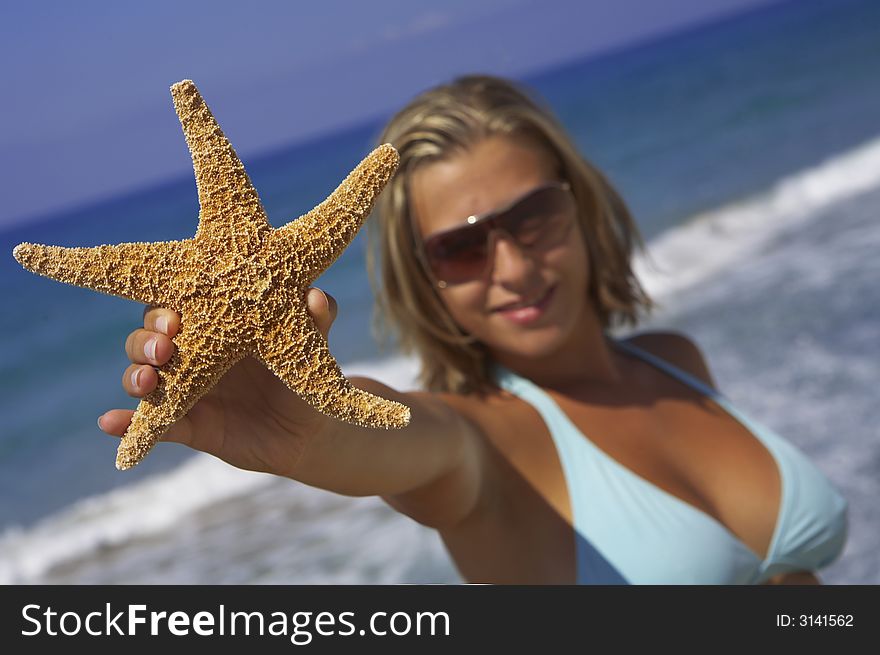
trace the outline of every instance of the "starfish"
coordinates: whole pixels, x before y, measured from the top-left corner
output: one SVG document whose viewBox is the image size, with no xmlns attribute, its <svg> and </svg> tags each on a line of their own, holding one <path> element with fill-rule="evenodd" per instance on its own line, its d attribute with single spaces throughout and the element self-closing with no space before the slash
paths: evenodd
<svg viewBox="0 0 880 655">
<path fill-rule="evenodd" d="M 381 145 L 368 155 L 323 202 L 301 217 L 275 230 L 269 223 L 257 193 L 237 155 L 192 80 L 184 80 L 171 86 L 172 97 L 193 161 L 200 208 L 198 227 L 194 238 L 178 241 L 145 243 L 139 242 L 71 248 L 24 243 L 15 247 L 13 255 L 25 269 L 62 282 L 177 311 L 182 318 L 174 355 L 159 371 L 157 388 L 141 400 L 117 450 L 116 467 L 125 471 L 141 461 L 170 426 L 186 414 L 234 364 L 249 355 L 258 359 L 293 391 L 322 414 L 347 422 L 367 427 L 400 428 L 408 425 L 410 413 L 406 406 L 360 390 L 347 381 L 308 312 L 305 297 L 311 283 L 333 263 L 352 240 L 399 163 L 399 157 L 392 145 Z"/>
</svg>

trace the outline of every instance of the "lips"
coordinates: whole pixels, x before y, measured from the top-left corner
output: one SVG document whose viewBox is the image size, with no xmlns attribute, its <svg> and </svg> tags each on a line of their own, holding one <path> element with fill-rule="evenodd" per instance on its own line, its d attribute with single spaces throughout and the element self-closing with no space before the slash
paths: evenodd
<svg viewBox="0 0 880 655">
<path fill-rule="evenodd" d="M 500 306 L 492 310 L 494 312 L 503 312 L 521 309 L 535 306 L 541 304 L 548 297 L 555 287 L 550 287 L 534 300 L 529 302 L 515 302 Z"/>
<path fill-rule="evenodd" d="M 525 326 L 533 323 L 543 316 L 547 309 L 554 294 L 555 287 L 551 287 L 538 299 L 530 304 L 518 303 L 511 303 L 496 309 L 494 312 L 514 324 L 521 326 Z"/>
</svg>

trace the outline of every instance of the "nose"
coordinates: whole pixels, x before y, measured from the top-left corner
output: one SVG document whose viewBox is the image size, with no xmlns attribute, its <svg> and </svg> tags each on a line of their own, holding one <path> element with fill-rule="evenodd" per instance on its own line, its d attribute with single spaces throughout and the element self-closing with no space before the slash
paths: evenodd
<svg viewBox="0 0 880 655">
<path fill-rule="evenodd" d="M 490 246 L 489 265 L 491 266 L 490 277 L 493 283 L 506 286 L 511 285 L 518 286 L 530 276 L 535 270 L 535 263 L 532 257 L 505 231 L 495 229 L 490 236 L 491 242 Z"/>
</svg>

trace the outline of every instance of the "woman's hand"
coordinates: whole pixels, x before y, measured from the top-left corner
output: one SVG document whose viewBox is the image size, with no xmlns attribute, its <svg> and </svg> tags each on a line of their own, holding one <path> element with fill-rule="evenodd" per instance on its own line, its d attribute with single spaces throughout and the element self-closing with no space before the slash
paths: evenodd
<svg viewBox="0 0 880 655">
<path fill-rule="evenodd" d="M 352 496 L 377 495 L 393 499 L 394 506 L 428 525 L 453 523 L 475 506 L 482 468 L 482 440 L 472 423 L 448 404 L 428 393 L 402 393 L 370 378 L 349 378 L 352 384 L 375 395 L 409 405 L 413 413 L 409 426 L 398 430 L 361 427 L 327 417 L 304 402 L 260 362 L 246 357 L 230 369 L 189 411 L 162 436 L 162 441 L 176 442 L 216 456 L 237 467 L 289 477 L 309 485 Z M 142 398 L 154 390 L 159 379 L 154 368 L 167 362 L 175 350 L 173 339 L 180 327 L 180 316 L 167 309 L 149 307 L 144 313 L 144 328 L 133 331 L 126 340 L 126 351 L 132 363 L 123 374 L 123 388 L 133 397 Z M 318 329 L 326 338 L 337 313 L 336 301 L 316 288 L 308 290 L 307 307 Z M 100 416 L 99 427 L 108 434 L 122 437 L 132 420 L 133 410 L 113 409 Z"/>
<path fill-rule="evenodd" d="M 303 401 L 257 360 L 249 357 L 237 363 L 219 381 L 187 414 L 163 435 L 162 441 L 178 442 L 216 456 L 240 468 L 289 476 L 309 441 L 318 437 L 330 420 Z M 180 316 L 172 310 L 150 307 L 144 312 L 144 328 L 133 331 L 124 345 L 131 364 L 123 374 L 122 385 L 129 395 L 140 398 L 154 390 L 159 380 L 155 368 L 166 363 L 174 352 L 175 346 L 172 340 L 180 326 Z M 308 308 L 319 330 L 326 339 L 337 312 L 336 301 L 319 289 L 311 288 L 307 296 Z M 133 414 L 133 410 L 113 409 L 98 418 L 99 427 L 108 434 L 122 437 L 129 425 Z"/>
</svg>

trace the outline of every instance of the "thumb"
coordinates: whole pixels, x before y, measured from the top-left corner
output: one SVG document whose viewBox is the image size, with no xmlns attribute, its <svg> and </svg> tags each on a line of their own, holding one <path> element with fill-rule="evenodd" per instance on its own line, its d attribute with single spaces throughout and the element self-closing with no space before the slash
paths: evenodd
<svg viewBox="0 0 880 655">
<path fill-rule="evenodd" d="M 308 290 L 307 295 L 307 308 L 314 321 L 319 332 L 327 339 L 331 326 L 337 315 L 337 302 L 332 296 L 317 288 L 313 287 Z"/>
</svg>

